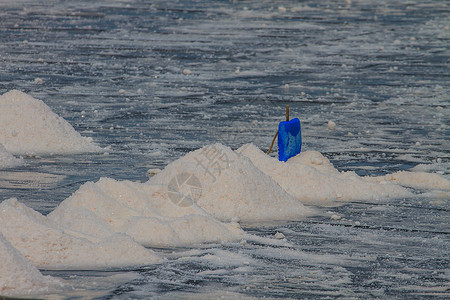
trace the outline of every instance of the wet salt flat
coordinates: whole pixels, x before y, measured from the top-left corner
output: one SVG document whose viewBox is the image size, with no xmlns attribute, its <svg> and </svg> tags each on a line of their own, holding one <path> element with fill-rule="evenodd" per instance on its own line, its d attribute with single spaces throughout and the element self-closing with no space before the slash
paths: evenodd
<svg viewBox="0 0 450 300">
<path fill-rule="evenodd" d="M 0 202 L 15 196 L 22 203 L 46 215 L 85 183 L 107 177 L 119 180 L 148 181 L 148 169 L 159 169 L 201 147 L 218 142 L 235 149 L 252 142 L 263 151 L 268 150 L 278 123 L 284 119 L 285 104 L 289 104 L 292 117 L 300 117 L 302 124 L 303 150 L 318 150 L 341 171 L 354 171 L 361 176 L 379 176 L 405 170 L 433 172 L 449 179 L 449 74 L 450 6 L 444 1 L 405 2 L 401 1 L 176 1 L 7 1 L 0 2 L 0 94 L 16 89 L 43 101 L 85 137 L 91 137 L 103 150 L 98 153 L 33 155 L 25 157 L 25 165 L 0 170 Z M 245 297 L 302 298 L 449 298 L 449 191 L 417 188 L 408 190 L 417 196 L 371 200 L 356 199 L 346 202 L 318 206 L 314 215 L 287 222 L 241 223 L 244 233 L 268 239 L 248 239 L 178 247 L 149 247 L 165 261 L 161 264 L 91 270 L 41 269 L 42 274 L 64 279 L 67 285 L 30 296 L 122 298 L 232 298 Z"/>
</svg>

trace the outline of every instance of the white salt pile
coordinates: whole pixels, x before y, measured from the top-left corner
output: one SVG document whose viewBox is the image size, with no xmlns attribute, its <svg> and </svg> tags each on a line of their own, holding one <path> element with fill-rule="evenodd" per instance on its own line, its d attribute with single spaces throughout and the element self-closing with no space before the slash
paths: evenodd
<svg viewBox="0 0 450 300">
<path fill-rule="evenodd" d="M 7 151 L 1 143 L 0 144 L 0 169 L 5 168 L 7 168 L 19 166 L 23 164 L 23 159 L 14 157 L 12 154 Z"/>
<path fill-rule="evenodd" d="M 154 252 L 143 247 L 127 236 L 115 234 L 103 239 L 93 237 L 65 228 L 12 198 L 0 203 L 0 233 L 24 256 L 35 266 L 47 269 L 100 269 L 129 266 L 146 265 L 161 262 L 161 260 Z"/>
<path fill-rule="evenodd" d="M 254 165 L 268 175 L 290 194 L 303 203 L 318 205 L 328 204 L 337 201 L 368 200 L 376 200 L 382 198 L 401 198 L 413 196 L 413 194 L 406 189 L 397 185 L 385 182 L 381 183 L 371 182 L 353 172 L 339 172 L 330 162 L 330 161 L 317 151 L 305 151 L 285 162 L 281 162 L 274 158 L 268 156 L 252 144 L 247 144 L 236 151 L 241 153 L 250 159 Z"/>
<path fill-rule="evenodd" d="M 189 153 L 183 157 L 171 163 L 163 170 L 151 178 L 147 183 L 166 186 L 180 174 L 192 174 L 201 184 L 201 193 L 196 203 L 205 210 L 220 220 L 227 221 L 234 219 L 239 219 L 245 222 L 276 220 L 295 220 L 310 214 L 310 210 L 305 207 L 268 176 L 260 170 L 246 157 L 221 144 L 213 144 Z"/>
<path fill-rule="evenodd" d="M 223 223 L 214 218 L 194 203 L 187 206 L 181 206 L 171 200 L 168 193 L 167 185 L 155 185 L 126 181 L 118 181 L 107 178 L 102 178 L 96 183 L 88 182 L 70 197 L 64 201 L 49 215 L 49 219 L 68 228 L 98 238 L 104 238 L 116 233 L 123 233 L 130 236 L 143 245 L 158 247 L 183 246 L 204 243 L 242 240 L 245 234 L 237 223 Z"/>
<path fill-rule="evenodd" d="M 1 260 L 0 267 L 0 295 L 4 295 L 9 296 L 19 294 L 23 295 L 41 292 L 48 290 L 52 286 L 61 286 L 62 282 L 49 276 L 43 276 L 36 267 L 11 245 L 0 232 L 0 256 Z"/>
<path fill-rule="evenodd" d="M 92 142 L 91 139 L 82 137 L 68 122 L 54 113 L 45 103 L 17 90 L 12 90 L 0 96 L 0 142 L 5 147 L 7 151 L 13 154 L 40 155 L 38 154 L 71 154 L 87 152 L 95 152 L 101 149 Z"/>
</svg>

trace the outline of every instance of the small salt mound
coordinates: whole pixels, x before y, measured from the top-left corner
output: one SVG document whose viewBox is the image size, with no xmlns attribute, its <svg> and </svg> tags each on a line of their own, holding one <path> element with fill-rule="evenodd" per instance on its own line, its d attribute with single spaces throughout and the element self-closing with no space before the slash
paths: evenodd
<svg viewBox="0 0 450 300">
<path fill-rule="evenodd" d="M 281 162 L 274 158 L 268 156 L 252 144 L 247 144 L 236 151 L 247 157 L 260 169 L 274 180 L 290 194 L 303 203 L 321 205 L 338 201 L 367 200 L 374 200 L 382 198 L 401 198 L 413 196 L 411 192 L 402 187 L 387 183 L 383 184 L 372 182 L 368 182 L 353 172 L 347 172 L 341 173 L 332 165 L 328 159 L 316 151 L 305 151 L 285 162 Z"/>
<path fill-rule="evenodd" d="M 114 235 L 104 239 L 94 239 L 64 228 L 39 213 L 12 198 L 0 203 L 0 233 L 23 255 L 37 267 L 48 269 L 98 269 L 142 265 L 156 263 L 162 260 L 151 251 L 143 247 L 125 235 Z"/>
<path fill-rule="evenodd" d="M 244 233 L 237 223 L 222 223 L 193 203 L 189 205 L 178 205 L 169 198 L 167 187 L 158 185 L 153 185 L 127 181 L 118 181 L 107 178 L 103 178 L 95 183 L 89 181 L 70 197 L 64 201 L 49 215 L 49 219 L 77 231 L 97 237 L 106 237 L 117 232 L 127 234 L 143 245 L 160 247 L 183 246 L 204 243 L 240 240 L 244 237 Z"/>
<path fill-rule="evenodd" d="M 231 220 L 236 217 L 245 222 L 276 220 L 294 220 L 311 213 L 302 204 L 289 194 L 268 176 L 255 167 L 249 159 L 225 146 L 217 143 L 192 152 L 168 165 L 165 169 L 151 178 L 147 183 L 168 186 L 182 174 L 190 174 L 202 185 L 197 188 L 200 192 L 196 201 L 198 205 L 220 220 Z M 183 188 L 180 184 L 180 193 Z"/>
<path fill-rule="evenodd" d="M 47 290 L 51 286 L 62 285 L 62 282 L 49 276 L 43 276 L 36 267 L 35 267 L 16 249 L 6 240 L 4 236 L 0 232 L 0 255 L 1 259 L 0 268 L 0 295 L 18 295 L 16 294 L 24 295 L 33 293 L 33 294 Z"/>
<path fill-rule="evenodd" d="M 90 139 L 84 138 L 66 121 L 54 113 L 45 103 L 17 90 L 13 90 L 0 96 L 0 142 L 11 154 L 26 154 L 30 155 L 45 154 L 71 154 L 87 152 L 95 152 L 101 150 Z"/>
<path fill-rule="evenodd" d="M 414 172 L 400 171 L 395 173 L 377 177 L 366 177 L 366 180 L 370 181 L 379 182 L 391 182 L 400 185 L 413 188 L 420 189 L 428 189 L 450 190 L 450 181 L 443 177 L 437 174 L 432 173 L 420 172 Z"/>
<path fill-rule="evenodd" d="M 6 150 L 2 144 L 0 144 L 0 169 L 5 168 L 7 168 L 19 166 L 23 164 L 23 160 L 19 158 L 14 157 L 13 155 Z"/>
<path fill-rule="evenodd" d="M 432 173 L 430 172 L 436 173 L 443 174 L 449 171 L 450 169 L 450 162 L 443 162 L 439 159 L 434 161 L 430 164 L 419 164 L 414 167 L 410 169 L 410 171 L 415 172 L 421 172 Z"/>
</svg>

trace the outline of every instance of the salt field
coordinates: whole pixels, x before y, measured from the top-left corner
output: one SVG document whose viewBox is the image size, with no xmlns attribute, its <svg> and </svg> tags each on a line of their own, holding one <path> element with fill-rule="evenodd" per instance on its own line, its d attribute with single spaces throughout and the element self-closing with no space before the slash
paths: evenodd
<svg viewBox="0 0 450 300">
<path fill-rule="evenodd" d="M 450 154 L 450 59 L 450 5 L 444 1 L 344 1 L 207 1 L 203 0 L 153 1 L 136 0 L 74 1 L 52 0 L 3 0 L 0 5 L 0 296 L 37 298 L 156 299 L 248 299 L 270 298 L 315 299 L 446 299 L 450 297 Z M 278 161 L 277 147 L 267 154 L 279 122 L 284 120 L 286 104 L 292 117 L 301 119 L 302 152 L 286 162 Z"/>
</svg>

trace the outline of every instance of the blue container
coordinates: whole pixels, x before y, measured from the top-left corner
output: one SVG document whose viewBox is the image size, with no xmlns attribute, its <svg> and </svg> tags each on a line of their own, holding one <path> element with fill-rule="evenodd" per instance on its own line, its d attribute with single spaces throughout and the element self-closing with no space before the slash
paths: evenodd
<svg viewBox="0 0 450 300">
<path fill-rule="evenodd" d="M 280 122 L 278 129 L 278 136 L 279 158 L 280 161 L 286 161 L 290 158 L 297 155 L 301 152 L 301 146 L 302 142 L 301 133 L 301 126 L 300 121 L 297 117 L 289 121 Z"/>
</svg>

